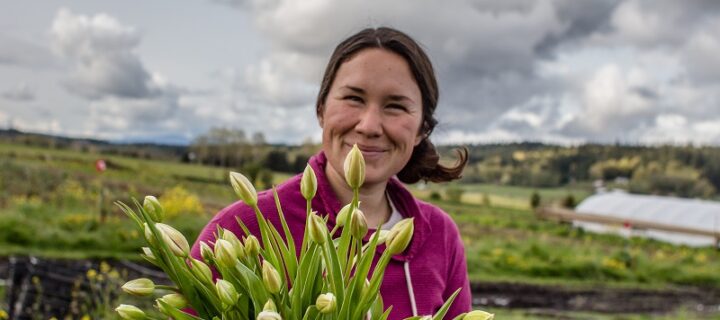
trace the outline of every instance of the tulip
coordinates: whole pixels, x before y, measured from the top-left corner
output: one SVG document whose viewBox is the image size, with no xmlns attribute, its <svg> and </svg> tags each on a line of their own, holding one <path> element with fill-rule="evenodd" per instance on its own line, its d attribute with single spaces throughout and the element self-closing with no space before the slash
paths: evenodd
<svg viewBox="0 0 720 320">
<path fill-rule="evenodd" d="M 392 254 L 398 254 L 404 251 L 412 238 L 414 230 L 414 218 L 407 218 L 402 220 L 392 227 L 388 235 L 386 240 L 387 246 L 387 250 Z"/>
<path fill-rule="evenodd" d="M 253 257 L 257 256 L 259 254 L 260 250 L 260 245 L 258 240 L 255 236 L 251 235 L 249 235 L 244 239 L 245 247 L 245 252 L 248 256 Z"/>
<path fill-rule="evenodd" d="M 263 308 L 263 311 L 277 311 L 277 308 L 273 300 L 272 299 L 268 299 Z"/>
<path fill-rule="evenodd" d="M 191 272 L 197 277 L 203 281 L 207 283 L 212 284 L 212 272 L 208 265 L 197 259 L 191 258 L 190 260 L 191 268 Z"/>
<path fill-rule="evenodd" d="M 225 240 L 221 239 L 217 239 L 215 243 L 214 254 L 215 258 L 219 265 L 228 268 L 234 268 L 236 261 L 236 253 L 231 243 Z"/>
<path fill-rule="evenodd" d="M 368 228 L 366 219 L 362 211 L 358 208 L 354 210 L 351 216 L 350 227 L 351 235 L 358 239 L 363 239 L 368 232 Z"/>
<path fill-rule="evenodd" d="M 263 311 L 258 314 L 258 315 L 256 319 L 259 320 L 282 320 L 282 317 L 277 312 L 273 311 Z"/>
<path fill-rule="evenodd" d="M 145 258 L 149 261 L 153 263 L 156 263 L 157 260 L 152 251 L 149 247 L 142 247 L 143 253 Z"/>
<path fill-rule="evenodd" d="M 154 235 L 153 235 L 152 231 L 147 223 L 144 223 L 144 235 L 146 239 L 146 240 L 149 244 L 154 246 L 156 244 L 156 240 Z"/>
<path fill-rule="evenodd" d="M 245 250 L 242 244 L 235 234 L 227 229 L 223 229 L 222 235 L 222 239 L 228 241 L 232 246 L 235 253 L 235 255 L 238 259 L 242 259 L 245 255 Z"/>
<path fill-rule="evenodd" d="M 325 294 L 320 294 L 316 300 L 316 307 L 320 313 L 325 314 L 330 313 L 335 310 L 336 304 L 336 297 L 331 293 L 329 292 Z"/>
<path fill-rule="evenodd" d="M 168 246 L 173 253 L 175 255 L 179 257 L 187 257 L 189 253 L 190 248 L 188 243 L 185 237 L 179 231 L 172 227 L 166 224 L 160 223 L 156 223 L 155 225 L 157 229 L 161 232 L 164 241 Z"/>
<path fill-rule="evenodd" d="M 493 320 L 494 318 L 494 314 L 479 310 L 475 310 L 466 314 L 463 318 L 463 320 Z"/>
<path fill-rule="evenodd" d="M 145 313 L 140 309 L 132 305 L 120 304 L 115 310 L 119 315 L 122 319 L 131 320 L 138 320 L 145 319 Z"/>
<path fill-rule="evenodd" d="M 346 157 L 344 163 L 344 167 L 345 179 L 349 186 L 353 189 L 359 189 L 363 183 L 365 178 L 365 164 L 362 153 L 359 149 L 356 144 L 355 144 Z"/>
<path fill-rule="evenodd" d="M 301 193 L 306 200 L 311 200 L 315 195 L 317 191 L 317 179 L 315 174 L 313 170 L 309 164 L 305 167 L 301 181 Z"/>
<path fill-rule="evenodd" d="M 143 207 L 150 217 L 154 222 L 162 222 L 164 216 L 164 212 L 163 208 L 157 198 L 153 196 L 146 196 L 143 203 Z"/>
<path fill-rule="evenodd" d="M 379 245 L 385 243 L 389 234 L 389 230 L 380 230 L 379 232 L 380 232 L 378 236 L 378 240 L 377 244 Z M 379 231 L 376 231 L 376 232 L 372 234 L 370 238 L 371 238 L 375 237 L 375 233 L 376 233 Z"/>
<path fill-rule="evenodd" d="M 282 319 L 279 313 L 277 313 L 277 309 L 275 304 L 272 299 L 269 299 L 266 303 L 263 308 L 263 311 L 258 314 L 257 320 L 280 320 Z"/>
<path fill-rule="evenodd" d="M 315 242 L 319 244 L 324 244 L 326 240 L 326 235 L 328 231 L 323 219 L 314 212 L 312 212 L 309 217 L 308 226 L 309 231 L 311 239 Z"/>
<path fill-rule="evenodd" d="M 169 294 L 165 295 L 158 300 L 160 300 L 169 305 L 173 307 L 178 309 L 182 309 L 186 308 L 189 304 L 188 300 L 182 295 L 177 293 L 171 293 L 173 294 Z"/>
<path fill-rule="evenodd" d="M 336 225 L 340 227 L 344 226 L 347 219 L 347 214 L 348 216 L 351 206 L 350 202 L 349 204 L 345 205 L 339 212 L 336 218 Z"/>
<path fill-rule="evenodd" d="M 262 274 L 263 282 L 266 288 L 269 292 L 273 294 L 277 294 L 280 290 L 282 283 L 279 274 L 275 268 L 269 263 L 266 260 L 263 264 Z"/>
<path fill-rule="evenodd" d="M 150 295 L 154 292 L 155 286 L 152 280 L 145 278 L 141 278 L 129 281 L 122 286 L 122 290 L 129 294 L 136 296 L 146 296 Z"/>
<path fill-rule="evenodd" d="M 235 172 L 230 172 L 230 180 L 233 188 L 236 193 L 243 202 L 250 206 L 255 206 L 257 203 L 257 193 L 254 187 L 247 178 L 243 175 L 239 173 Z"/>
<path fill-rule="evenodd" d="M 235 305 L 239 297 L 239 295 L 234 287 L 231 283 L 227 281 L 222 279 L 218 279 L 215 284 L 217 293 L 220 298 L 221 302 L 225 305 L 229 307 Z"/>
<path fill-rule="evenodd" d="M 214 257 L 214 254 L 212 250 L 209 245 L 205 242 L 200 242 L 200 247 L 201 257 L 207 262 L 211 261 Z"/>
</svg>

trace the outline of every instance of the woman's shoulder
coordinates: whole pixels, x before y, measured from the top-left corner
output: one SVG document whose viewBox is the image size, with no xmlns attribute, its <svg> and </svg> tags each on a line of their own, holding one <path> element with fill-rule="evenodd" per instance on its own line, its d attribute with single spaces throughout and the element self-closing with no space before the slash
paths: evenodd
<svg viewBox="0 0 720 320">
<path fill-rule="evenodd" d="M 445 233 L 449 232 L 453 234 L 458 234 L 458 228 L 455 222 L 450 215 L 441 208 L 433 203 L 427 202 L 423 200 L 415 198 L 415 201 L 422 215 L 424 215 L 429 222 L 433 227 L 433 228 L 440 227 Z"/>
</svg>

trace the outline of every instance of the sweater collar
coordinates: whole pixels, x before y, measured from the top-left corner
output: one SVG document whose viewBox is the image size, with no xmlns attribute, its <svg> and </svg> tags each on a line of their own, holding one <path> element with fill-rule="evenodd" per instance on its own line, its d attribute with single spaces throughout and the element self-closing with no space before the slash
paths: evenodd
<svg viewBox="0 0 720 320">
<path fill-rule="evenodd" d="M 427 215 L 422 212 L 419 207 L 418 202 L 404 185 L 396 177 L 392 177 L 388 182 L 387 191 L 391 196 L 391 200 L 404 218 L 414 217 L 414 231 L 413 238 L 409 245 L 409 248 L 402 253 L 392 257 L 393 260 L 402 261 L 410 261 L 413 257 L 420 249 L 430 233 L 432 229 Z M 325 173 L 325 168 L 327 164 L 327 158 L 323 151 L 321 151 L 312 157 L 309 162 L 316 175 L 318 186 L 317 195 L 312 202 L 312 207 L 321 214 L 327 214 L 330 227 L 334 227 L 336 220 L 336 216 L 342 207 L 339 199 L 332 188 L 328 179 Z M 384 244 L 378 247 L 378 253 L 382 253 L 385 249 Z M 374 230 L 368 233 L 369 236 Z"/>
</svg>

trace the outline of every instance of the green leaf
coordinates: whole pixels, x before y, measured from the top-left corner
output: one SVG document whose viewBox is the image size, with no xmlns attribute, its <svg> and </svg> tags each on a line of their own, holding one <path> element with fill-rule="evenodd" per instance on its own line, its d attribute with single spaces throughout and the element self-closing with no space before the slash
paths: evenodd
<svg viewBox="0 0 720 320">
<path fill-rule="evenodd" d="M 160 304 L 162 309 L 166 312 L 170 313 L 169 316 L 176 320 L 203 320 L 203 319 L 184 312 L 166 303 L 161 300 L 157 300 L 157 303 Z"/>
<path fill-rule="evenodd" d="M 433 317 L 434 320 L 442 320 L 452 304 L 456 297 L 458 295 L 462 288 L 458 288 L 446 301 Z"/>
</svg>

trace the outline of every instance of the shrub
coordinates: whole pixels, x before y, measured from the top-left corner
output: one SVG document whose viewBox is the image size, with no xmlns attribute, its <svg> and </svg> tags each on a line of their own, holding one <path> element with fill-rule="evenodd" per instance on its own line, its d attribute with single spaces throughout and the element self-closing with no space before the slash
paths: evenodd
<svg viewBox="0 0 720 320">
<path fill-rule="evenodd" d="M 165 209 L 165 214 L 167 219 L 173 219 L 181 214 L 194 215 L 204 215 L 204 210 L 198 197 L 191 193 L 181 186 L 176 186 L 163 193 L 160 199 Z"/>
</svg>

